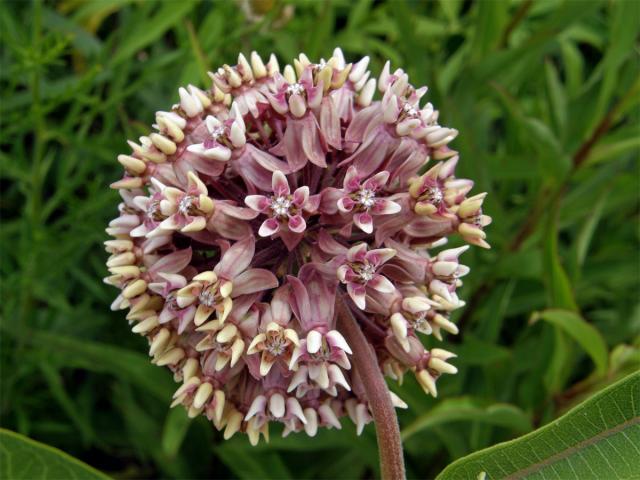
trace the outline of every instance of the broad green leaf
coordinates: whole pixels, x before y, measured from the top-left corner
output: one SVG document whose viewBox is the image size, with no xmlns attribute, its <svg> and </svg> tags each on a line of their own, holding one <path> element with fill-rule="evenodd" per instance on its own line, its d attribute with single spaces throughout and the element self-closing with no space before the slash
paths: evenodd
<svg viewBox="0 0 640 480">
<path fill-rule="evenodd" d="M 480 401 L 469 398 L 445 399 L 433 409 L 419 417 L 412 423 L 402 430 L 402 438 L 405 440 L 419 432 L 450 422 L 461 421 L 471 422 L 475 421 L 508 428 L 520 432 L 525 432 L 531 430 L 531 424 L 527 415 L 515 406 L 507 404 L 495 404 L 487 406 L 482 406 Z"/>
<path fill-rule="evenodd" d="M 77 479 L 82 480 L 97 479 L 104 480 L 109 478 L 101 472 L 58 449 L 31 439 L 27 437 L 5 429 L 0 429 L 0 478 L 11 480 L 72 480 Z"/>
<path fill-rule="evenodd" d="M 557 327 L 570 336 L 574 340 L 589 354 L 596 366 L 596 372 L 601 375 L 605 374 L 607 370 L 608 360 L 608 351 L 607 346 L 602 336 L 598 330 L 590 324 L 585 321 L 581 316 L 574 312 L 566 310 L 554 309 L 550 309 L 534 314 L 533 320 L 540 318 Z"/>
<path fill-rule="evenodd" d="M 637 460 L 640 454 L 640 379 L 640 373 L 635 373 L 595 395 L 557 420 L 518 439 L 503 443 L 472 454 L 451 464 L 440 473 L 436 480 L 476 480 L 482 474 L 488 480 L 507 478 L 524 478 L 531 479 L 558 478 L 565 480 L 636 478 L 640 477 L 640 464 Z"/>
</svg>

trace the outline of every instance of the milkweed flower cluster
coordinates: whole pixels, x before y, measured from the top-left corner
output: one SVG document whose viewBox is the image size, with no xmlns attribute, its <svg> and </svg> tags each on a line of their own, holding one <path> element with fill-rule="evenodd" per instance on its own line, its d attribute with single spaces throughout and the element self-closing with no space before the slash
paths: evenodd
<svg viewBox="0 0 640 480">
<path fill-rule="evenodd" d="M 119 216 L 108 224 L 108 283 L 121 289 L 111 308 L 127 309 L 133 332 L 146 336 L 153 363 L 170 368 L 180 385 L 173 397 L 173 405 L 184 405 L 190 417 L 205 414 L 227 438 L 242 430 L 254 445 L 274 421 L 284 424 L 284 433 L 303 431 L 313 437 L 319 427 L 341 428 L 340 417 L 349 416 L 360 433 L 371 416 L 361 377 L 351 361 L 352 349 L 340 330 L 335 313 L 336 297 L 342 296 L 376 354 L 381 372 L 400 382 L 409 370 L 426 392 L 436 397 L 438 376 L 457 372 L 449 360 L 456 355 L 442 349 L 426 350 L 419 337 L 458 333 L 448 315 L 463 305 L 456 292 L 469 269 L 458 262 L 466 247 L 441 249 L 449 236 L 457 234 L 467 243 L 488 248 L 483 229 L 491 219 L 482 213 L 483 194 L 468 196 L 474 182 L 455 177 L 458 154 L 448 146 L 458 131 L 440 125 L 433 104 L 420 102 L 428 89 L 413 87 L 403 69 L 391 70 L 388 62 L 377 79 L 368 72 L 368 56 L 351 65 L 337 48 L 330 59 L 313 63 L 303 54 L 281 70 L 273 54 L 266 65 L 256 52 L 210 74 L 213 84 L 207 91 L 191 85 L 178 91 L 179 103 L 156 113 L 155 132 L 130 143 L 132 152 L 118 156 L 125 175 L 111 186 L 120 191 Z M 407 407 L 401 399 L 391 393 L 394 406 Z"/>
</svg>

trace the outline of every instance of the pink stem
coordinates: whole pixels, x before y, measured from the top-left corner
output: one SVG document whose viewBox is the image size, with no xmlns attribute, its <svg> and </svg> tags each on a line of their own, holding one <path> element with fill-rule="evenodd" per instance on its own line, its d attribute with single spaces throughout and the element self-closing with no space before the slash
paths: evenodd
<svg viewBox="0 0 640 480">
<path fill-rule="evenodd" d="M 343 293 L 339 292 L 336 296 L 337 317 L 341 330 L 353 351 L 352 359 L 363 381 L 364 387 L 375 424 L 380 462 L 382 480 L 401 480 L 405 478 L 405 473 L 402 443 L 397 419 L 388 388 L 381 372 L 374 352 L 364 335 L 346 302 Z"/>
</svg>

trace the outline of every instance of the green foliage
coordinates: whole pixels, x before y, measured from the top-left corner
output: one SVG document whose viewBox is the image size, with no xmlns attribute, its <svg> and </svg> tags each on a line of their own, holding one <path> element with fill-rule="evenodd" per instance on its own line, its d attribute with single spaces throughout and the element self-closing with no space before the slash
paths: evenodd
<svg viewBox="0 0 640 480">
<path fill-rule="evenodd" d="M 411 378 L 393 390 L 410 405 L 398 414 L 405 432 L 408 473 L 411 478 L 432 478 L 452 461 L 545 424 L 640 366 L 640 273 L 638 213 L 640 63 L 638 57 L 640 3 L 632 0 L 370 1 L 273 0 L 262 20 L 250 21 L 234 1 L 37 1 L 0 2 L 0 192 L 0 270 L 2 277 L 0 421 L 4 427 L 63 449 L 112 476 L 138 478 L 372 477 L 379 474 L 372 425 L 357 440 L 351 424 L 312 439 L 299 435 L 282 439 L 274 429 L 270 444 L 252 448 L 243 436 L 224 442 L 204 419 L 189 421 L 182 412 L 168 410 L 173 384 L 170 374 L 147 363 L 144 341 L 131 333 L 121 313 L 108 311 L 115 291 L 98 280 L 106 275 L 103 228 L 115 214 L 118 195 L 106 186 L 120 175 L 116 155 L 127 150 L 126 140 L 147 133 L 155 111 L 176 102 L 179 84 L 209 85 L 206 70 L 236 60 L 238 51 L 275 52 L 283 63 L 303 51 L 311 58 L 327 57 L 338 44 L 350 59 L 371 55 L 371 71 L 378 73 L 386 57 L 409 72 L 414 83 L 429 85 L 428 99 L 440 110 L 440 121 L 461 131 L 453 146 L 461 152 L 460 175 L 476 180 L 475 192 L 489 191 L 485 211 L 495 219 L 488 231 L 492 251 L 470 250 L 462 258 L 472 269 L 461 294 L 468 306 L 453 317 L 462 334 L 446 338 L 443 347 L 458 352 L 459 375 L 441 379 L 438 400 L 426 397 Z M 611 391 L 595 399 L 606 403 Z"/>
<path fill-rule="evenodd" d="M 503 477 L 541 479 L 551 476 L 564 479 L 605 478 L 639 478 L 640 466 L 637 461 L 640 441 L 640 373 L 635 373 L 602 391 L 557 420 L 521 438 L 500 444 L 470 455 L 455 462 L 444 470 L 436 479 L 476 480 L 483 471 L 487 480 Z"/>
<path fill-rule="evenodd" d="M 104 474 L 68 455 L 60 450 L 32 440 L 26 437 L 4 429 L 0 429 L 0 478 L 16 480 L 31 480 L 35 479 L 50 480 L 62 479 L 73 480 L 104 480 L 109 479 Z"/>
</svg>

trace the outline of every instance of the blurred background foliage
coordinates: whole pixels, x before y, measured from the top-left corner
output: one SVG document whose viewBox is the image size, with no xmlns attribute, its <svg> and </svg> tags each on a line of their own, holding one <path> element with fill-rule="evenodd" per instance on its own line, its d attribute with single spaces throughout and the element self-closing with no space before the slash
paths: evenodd
<svg viewBox="0 0 640 480">
<path fill-rule="evenodd" d="M 276 53 L 282 65 L 302 51 L 312 59 L 329 56 L 334 46 L 341 46 L 351 61 L 370 54 L 375 74 L 387 58 L 408 71 L 415 85 L 429 85 L 428 99 L 440 109 L 442 123 L 461 131 L 453 146 L 461 152 L 460 175 L 477 180 L 475 192 L 489 191 L 485 211 L 495 219 L 488 231 L 493 250 L 467 252 L 463 260 L 473 269 L 462 293 L 469 303 L 455 318 L 462 332 L 443 346 L 458 353 L 459 374 L 441 379 L 437 401 L 424 395 L 412 378 L 394 389 L 410 406 L 400 413 L 409 477 L 431 478 L 453 459 L 537 428 L 640 365 L 640 331 L 638 222 L 639 204 L 639 2 L 631 0 L 377 1 L 372 0 L 215 2 L 102 0 L 0 2 L 1 174 L 2 367 L 0 413 L 2 426 L 58 447 L 116 478 L 368 478 L 379 475 L 373 425 L 356 440 L 352 424 L 309 438 L 299 435 L 283 439 L 273 430 L 270 444 L 252 448 L 244 435 L 225 442 L 203 418 L 190 422 L 181 409 L 167 409 L 174 386 L 169 373 L 148 363 L 144 341 L 131 333 L 122 313 L 108 311 L 116 291 L 99 281 L 105 274 L 104 227 L 115 214 L 119 196 L 107 186 L 120 175 L 116 155 L 127 150 L 125 140 L 147 134 L 154 112 L 177 101 L 177 86 L 188 83 L 210 86 L 205 71 L 236 60 L 238 52 Z"/>
</svg>

